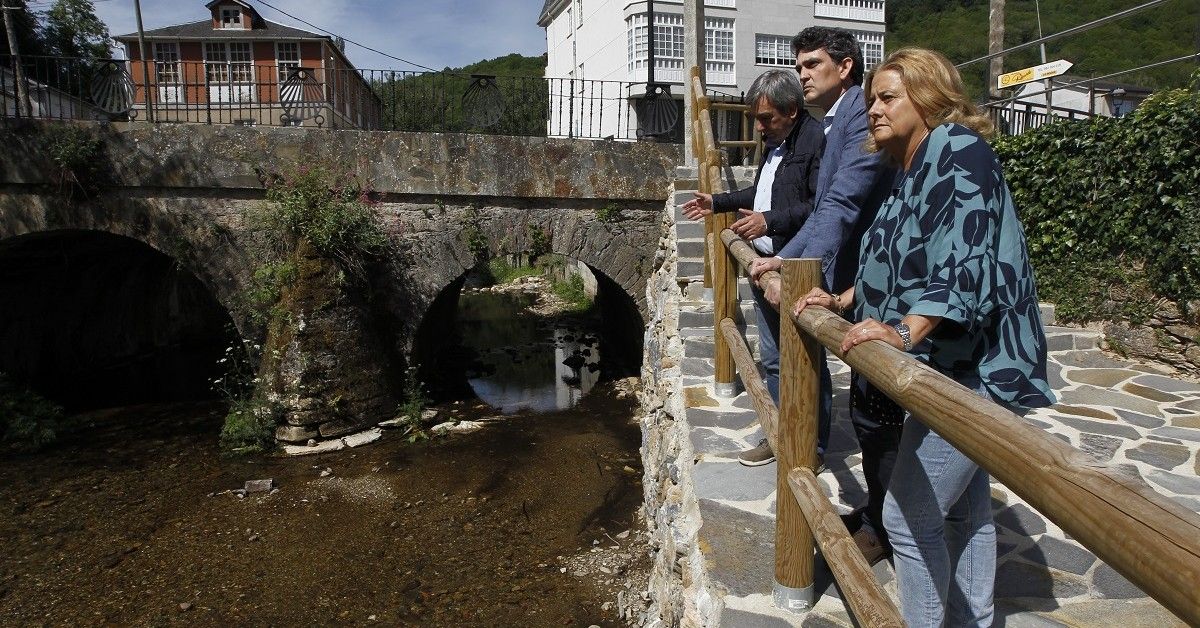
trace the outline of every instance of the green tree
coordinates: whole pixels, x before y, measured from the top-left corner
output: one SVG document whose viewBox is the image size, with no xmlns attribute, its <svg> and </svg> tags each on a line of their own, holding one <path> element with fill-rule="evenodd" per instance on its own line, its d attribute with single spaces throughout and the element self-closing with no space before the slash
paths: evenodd
<svg viewBox="0 0 1200 628">
<path fill-rule="evenodd" d="M 4 6 L 16 7 L 10 12 L 17 41 L 18 50 L 22 56 L 33 56 L 45 54 L 46 50 L 40 31 L 40 26 L 37 14 L 31 11 L 26 0 L 4 0 Z M 0 55 L 9 55 L 10 53 L 7 36 L 0 36 Z"/>
<path fill-rule="evenodd" d="M 59 56 L 95 59 L 105 59 L 111 56 L 109 45 L 110 37 L 107 27 L 96 15 L 92 0 L 56 0 L 45 16 L 44 39 L 51 53 Z"/>
</svg>

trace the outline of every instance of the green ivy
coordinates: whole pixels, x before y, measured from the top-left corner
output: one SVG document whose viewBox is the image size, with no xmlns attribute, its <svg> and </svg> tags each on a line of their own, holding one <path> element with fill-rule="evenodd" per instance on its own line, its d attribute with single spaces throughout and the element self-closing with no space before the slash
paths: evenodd
<svg viewBox="0 0 1200 628">
<path fill-rule="evenodd" d="M 997 139 L 995 147 L 1004 165 L 1006 177 L 1026 230 L 1031 258 L 1038 274 L 1041 297 L 1059 304 L 1063 320 L 1097 320 L 1116 314 L 1133 319 L 1146 316 L 1145 303 L 1157 296 L 1183 303 L 1200 297 L 1200 159 L 1200 71 L 1189 88 L 1163 91 L 1151 96 L 1128 117 L 1056 122 L 1019 135 Z M 1119 312 L 1105 311 L 1105 303 L 1112 300 L 1115 289 L 1120 297 L 1146 297 Z"/>
<path fill-rule="evenodd" d="M 3 373 L 0 373 L 0 441 L 10 448 L 21 451 L 35 451 L 55 441 L 64 421 L 64 417 L 62 408 L 30 391 L 7 380 Z"/>
</svg>

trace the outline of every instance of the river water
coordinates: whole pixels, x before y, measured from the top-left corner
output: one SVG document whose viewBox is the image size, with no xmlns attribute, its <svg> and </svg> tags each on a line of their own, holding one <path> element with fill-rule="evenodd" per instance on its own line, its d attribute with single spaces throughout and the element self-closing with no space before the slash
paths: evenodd
<svg viewBox="0 0 1200 628">
<path fill-rule="evenodd" d="M 81 414 L 80 428 L 45 453 L 0 456 L 0 625 L 211 625 L 358 624 L 444 626 L 622 626 L 617 599 L 639 606 L 649 561 L 636 515 L 641 496 L 635 400 L 599 379 L 593 333 L 572 324 L 535 326 L 521 342 L 477 346 L 481 366 L 470 381 L 496 408 L 472 399 L 443 403 L 438 420 L 483 420 L 484 430 L 411 444 L 392 432 L 373 445 L 319 456 L 222 458 L 216 443 L 225 406 L 215 403 L 138 406 Z M 273 478 L 277 491 L 237 496 L 246 480 Z M 524 388 L 513 383 L 525 367 L 542 378 Z M 576 367 L 561 364 L 570 355 L 585 359 Z"/>
</svg>

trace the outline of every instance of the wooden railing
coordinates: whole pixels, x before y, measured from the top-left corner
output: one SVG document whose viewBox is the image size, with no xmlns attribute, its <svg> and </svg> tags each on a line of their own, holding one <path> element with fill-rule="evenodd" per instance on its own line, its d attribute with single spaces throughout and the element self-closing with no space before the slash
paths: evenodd
<svg viewBox="0 0 1200 628">
<path fill-rule="evenodd" d="M 865 626 L 902 626 L 899 612 L 885 594 L 818 485 L 814 474 L 820 345 L 838 357 L 1105 562 L 1190 625 L 1200 625 L 1200 516 L 1153 491 L 1147 484 L 1098 461 L 883 342 L 869 341 L 844 354 L 839 347 L 850 323 L 822 307 L 808 307 L 799 317 L 786 314 L 791 305 L 783 306 L 780 334 L 780 404 L 777 410 L 763 387 L 746 345 L 731 318 L 736 299 L 734 265 L 746 271 L 757 255 L 750 245 L 728 229 L 727 215 L 715 214 L 709 220 L 711 277 L 713 282 L 716 356 L 729 355 L 725 371 L 718 356 L 715 383 L 733 385 L 732 367 L 735 362 L 777 458 L 776 598 L 802 611 L 805 601 L 788 600 L 783 592 L 812 590 L 814 537 L 857 620 Z M 820 282 L 818 260 L 785 260 L 781 273 L 766 272 L 759 282 L 781 282 L 781 304 L 790 304 Z M 703 128 L 708 116 L 698 115 L 694 147 L 707 190 L 720 191 L 719 154 L 709 131 Z M 689 98 L 704 94 L 698 77 L 694 74 Z M 703 101 L 696 99 L 696 111 L 704 111 Z"/>
</svg>

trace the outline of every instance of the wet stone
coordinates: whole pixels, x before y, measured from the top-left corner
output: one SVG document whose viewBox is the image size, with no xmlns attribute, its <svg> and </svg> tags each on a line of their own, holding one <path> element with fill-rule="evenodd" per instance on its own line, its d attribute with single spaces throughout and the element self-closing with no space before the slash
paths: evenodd
<svg viewBox="0 0 1200 628">
<path fill-rule="evenodd" d="M 1119 439 L 1100 435 L 1086 433 L 1079 436 L 1079 448 L 1101 461 L 1106 462 L 1110 460 L 1121 445 L 1123 441 Z"/>
<path fill-rule="evenodd" d="M 1144 462 L 1160 469 L 1170 470 L 1186 462 L 1190 455 L 1189 449 L 1180 445 L 1152 442 L 1147 442 L 1125 451 L 1125 457 L 1129 459 Z"/>
<path fill-rule="evenodd" d="M 1044 520 L 1034 511 L 1026 505 L 1017 503 L 994 513 L 995 523 L 1009 530 L 1025 536 L 1034 536 L 1046 533 L 1046 525 Z"/>
<path fill-rule="evenodd" d="M 1054 416 L 1053 419 L 1065 425 L 1079 430 L 1083 432 L 1113 436 L 1129 439 L 1138 439 L 1140 436 L 1139 432 L 1133 428 L 1125 425 L 1104 423 L 1093 421 L 1060 416 Z"/>
<path fill-rule="evenodd" d="M 726 463 L 702 462 L 693 467 L 693 478 L 696 495 L 701 498 L 718 499 L 732 501 L 757 501 L 767 498 L 775 489 L 777 472 L 774 464 L 764 465 L 757 467 L 747 467 L 735 462 Z"/>
<path fill-rule="evenodd" d="M 1136 426 L 1146 428 L 1153 428 L 1160 427 L 1165 424 L 1165 420 L 1159 418 L 1146 415 L 1126 410 L 1119 409 L 1115 409 L 1118 415 L 1127 422 Z"/>
<path fill-rule="evenodd" d="M 1146 597 L 1146 594 L 1106 564 L 1100 564 L 1093 575 L 1092 581 L 1098 593 L 1106 598 L 1115 599 L 1129 599 Z"/>
<path fill-rule="evenodd" d="M 1031 562 L 1078 575 L 1084 575 L 1096 561 L 1096 557 L 1090 552 L 1073 544 L 1048 536 L 1043 536 L 1035 546 L 1023 551 L 1020 555 Z"/>
<path fill-rule="evenodd" d="M 1200 478 L 1183 476 L 1162 471 L 1155 471 L 1145 475 L 1147 480 L 1172 492 L 1184 495 L 1200 496 Z"/>
</svg>

